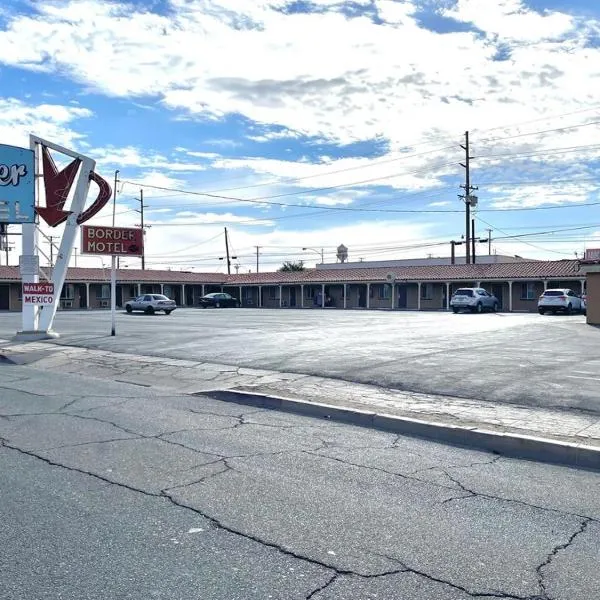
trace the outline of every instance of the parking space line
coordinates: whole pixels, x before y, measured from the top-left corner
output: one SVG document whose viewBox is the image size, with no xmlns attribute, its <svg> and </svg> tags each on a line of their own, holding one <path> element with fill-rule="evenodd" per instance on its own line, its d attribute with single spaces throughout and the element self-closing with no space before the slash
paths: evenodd
<svg viewBox="0 0 600 600">
<path fill-rule="evenodd" d="M 600 378 L 598 377 L 578 376 L 572 375 L 568 375 L 565 377 L 571 378 L 582 379 L 591 380 L 600 381 Z"/>
</svg>

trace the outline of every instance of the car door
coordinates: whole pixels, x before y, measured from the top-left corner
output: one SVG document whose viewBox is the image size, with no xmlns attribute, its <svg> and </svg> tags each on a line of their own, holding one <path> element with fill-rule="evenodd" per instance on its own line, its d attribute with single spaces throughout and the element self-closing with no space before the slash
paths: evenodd
<svg viewBox="0 0 600 600">
<path fill-rule="evenodd" d="M 140 303 L 139 304 L 139 309 L 142 310 L 146 310 L 152 303 L 152 296 L 150 295 L 144 295 L 141 299 Z"/>
<path fill-rule="evenodd" d="M 483 307 L 487 308 L 491 308 L 491 298 L 487 292 L 483 289 L 478 289 L 477 291 Z"/>
<path fill-rule="evenodd" d="M 570 290 L 568 290 L 567 295 L 569 298 L 569 302 L 572 304 L 573 310 L 581 310 L 581 299 L 576 295 L 574 291 Z"/>
</svg>

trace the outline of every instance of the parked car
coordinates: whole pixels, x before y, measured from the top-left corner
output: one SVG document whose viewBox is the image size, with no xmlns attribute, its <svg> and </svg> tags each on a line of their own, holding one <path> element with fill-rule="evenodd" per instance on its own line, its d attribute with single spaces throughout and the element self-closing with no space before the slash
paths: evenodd
<svg viewBox="0 0 600 600">
<path fill-rule="evenodd" d="M 134 299 L 126 303 L 125 307 L 126 313 L 131 313 L 134 311 L 142 311 L 148 314 L 153 314 L 158 311 L 163 311 L 168 316 L 176 307 L 176 302 L 161 294 L 145 294 Z"/>
<path fill-rule="evenodd" d="M 450 302 L 450 306 L 455 314 L 462 310 L 467 310 L 474 312 L 482 313 L 486 310 L 497 312 L 499 306 L 499 302 L 497 298 L 482 288 L 460 288 L 453 293 Z"/>
<path fill-rule="evenodd" d="M 205 295 L 199 299 L 199 304 L 202 308 L 213 307 L 217 308 L 232 307 L 239 307 L 239 300 L 226 293 L 220 292 L 222 293 L 210 293 Z"/>
<path fill-rule="evenodd" d="M 555 314 L 559 311 L 569 314 L 573 312 L 583 312 L 585 309 L 585 301 L 572 290 L 564 288 L 558 289 L 548 289 L 539 297 L 538 304 L 538 312 L 542 315 L 548 312 Z"/>
</svg>

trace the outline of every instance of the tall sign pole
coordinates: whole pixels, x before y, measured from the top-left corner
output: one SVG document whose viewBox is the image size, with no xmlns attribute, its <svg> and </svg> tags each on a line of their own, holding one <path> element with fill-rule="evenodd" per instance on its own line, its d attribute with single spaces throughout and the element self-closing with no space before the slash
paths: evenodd
<svg viewBox="0 0 600 600">
<path fill-rule="evenodd" d="M 116 262 L 117 258 L 115 254 L 112 254 L 111 259 L 111 292 L 110 296 L 111 300 L 111 336 L 116 336 Z M 116 209 L 117 189 L 119 170 L 116 170 L 114 178 L 113 201 L 112 228 L 115 228 Z"/>
</svg>

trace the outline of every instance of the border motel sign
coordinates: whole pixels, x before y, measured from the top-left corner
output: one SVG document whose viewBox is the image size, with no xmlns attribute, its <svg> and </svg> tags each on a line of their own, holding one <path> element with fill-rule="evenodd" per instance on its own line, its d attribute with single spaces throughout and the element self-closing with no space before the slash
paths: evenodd
<svg viewBox="0 0 600 600">
<path fill-rule="evenodd" d="M 143 234 L 141 228 L 124 228 L 101 226 L 82 226 L 82 242 L 81 246 L 82 254 L 103 255 L 111 255 L 142 256 L 143 252 Z"/>
</svg>

